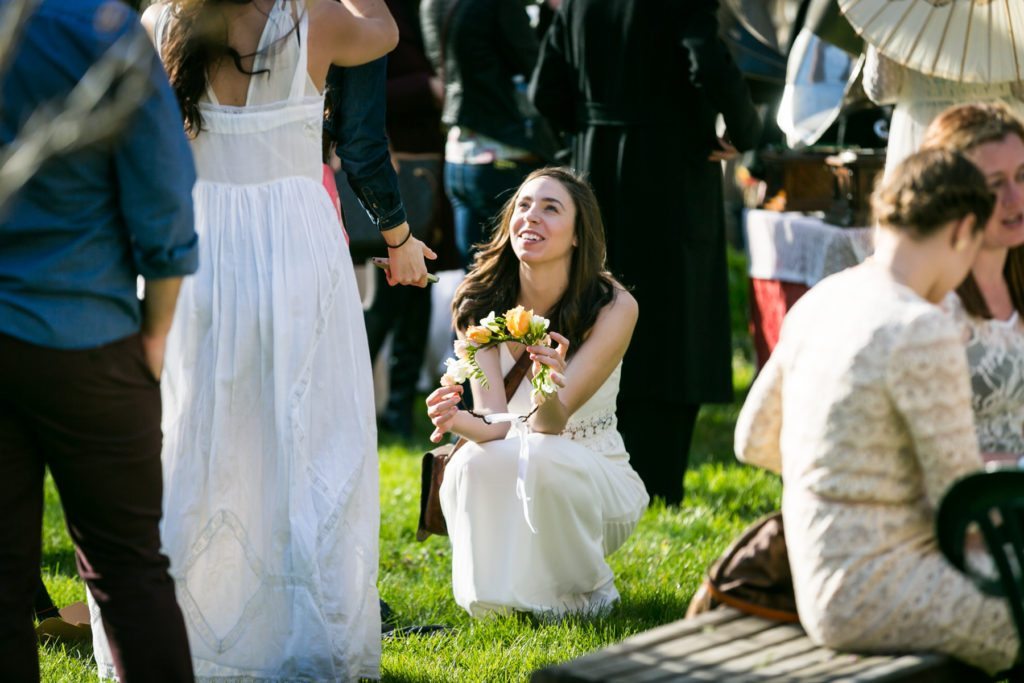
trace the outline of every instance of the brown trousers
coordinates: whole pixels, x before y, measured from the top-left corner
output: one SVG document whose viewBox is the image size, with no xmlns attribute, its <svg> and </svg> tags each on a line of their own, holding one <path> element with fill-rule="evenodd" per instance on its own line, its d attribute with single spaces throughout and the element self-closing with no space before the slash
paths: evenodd
<svg viewBox="0 0 1024 683">
<path fill-rule="evenodd" d="M 0 663 L 5 681 L 39 681 L 36 638 L 33 627 L 33 604 L 40 564 L 44 469 L 48 466 L 59 492 L 80 573 L 99 605 L 117 669 L 123 683 L 193 681 L 187 637 L 159 537 L 162 489 L 159 385 L 146 366 L 139 337 L 132 336 L 95 349 L 69 351 L 47 349 L 0 334 Z"/>
</svg>

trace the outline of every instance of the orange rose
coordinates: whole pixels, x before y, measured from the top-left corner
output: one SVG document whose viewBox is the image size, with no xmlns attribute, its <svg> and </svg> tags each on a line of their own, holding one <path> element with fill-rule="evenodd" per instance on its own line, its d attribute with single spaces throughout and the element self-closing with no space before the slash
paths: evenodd
<svg viewBox="0 0 1024 683">
<path fill-rule="evenodd" d="M 481 345 L 486 344 L 490 341 L 492 333 L 489 328 L 482 326 L 470 326 L 466 332 L 466 338 L 471 342 L 477 345 Z"/>
<path fill-rule="evenodd" d="M 523 337 L 529 330 L 533 315 L 533 310 L 526 311 L 521 305 L 507 311 L 504 315 L 507 329 L 512 336 L 519 337 Z"/>
</svg>

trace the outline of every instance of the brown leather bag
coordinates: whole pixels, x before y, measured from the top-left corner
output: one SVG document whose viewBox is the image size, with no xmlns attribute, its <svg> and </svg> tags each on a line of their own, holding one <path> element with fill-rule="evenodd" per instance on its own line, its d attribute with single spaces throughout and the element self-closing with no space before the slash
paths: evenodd
<svg viewBox="0 0 1024 683">
<path fill-rule="evenodd" d="M 748 614 L 768 619 L 794 623 L 799 622 L 783 527 L 781 512 L 775 512 L 758 520 L 745 529 L 740 535 L 711 566 L 704 581 L 691 601 L 685 617 L 690 618 L 722 604 L 730 606 Z"/>
<path fill-rule="evenodd" d="M 427 452 L 422 458 L 420 512 L 416 537 L 417 541 L 423 541 L 432 534 L 448 536 L 446 521 L 441 510 L 439 490 L 443 479 L 446 466 L 452 455 L 467 441 L 461 437 L 455 444 L 446 444 Z M 504 378 L 506 402 L 510 401 L 521 383 L 531 362 L 528 353 L 524 352 Z"/>
</svg>

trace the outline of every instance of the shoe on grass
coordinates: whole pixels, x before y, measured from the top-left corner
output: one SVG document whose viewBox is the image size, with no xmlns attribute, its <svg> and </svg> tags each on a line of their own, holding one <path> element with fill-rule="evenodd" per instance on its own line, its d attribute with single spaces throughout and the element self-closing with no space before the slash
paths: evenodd
<svg viewBox="0 0 1024 683">
<path fill-rule="evenodd" d="M 63 641 L 68 642 L 91 641 L 92 634 L 88 607 L 82 602 L 75 602 L 59 610 L 60 616 L 47 618 L 41 621 L 36 627 L 36 632 L 40 641 L 46 642 Z"/>
</svg>

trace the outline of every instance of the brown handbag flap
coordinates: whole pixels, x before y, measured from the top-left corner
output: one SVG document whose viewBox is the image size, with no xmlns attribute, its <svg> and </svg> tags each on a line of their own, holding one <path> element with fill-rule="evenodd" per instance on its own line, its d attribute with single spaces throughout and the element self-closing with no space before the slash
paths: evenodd
<svg viewBox="0 0 1024 683">
<path fill-rule="evenodd" d="M 786 545 L 781 513 L 776 512 L 758 520 L 744 530 L 740 535 L 712 565 L 707 574 L 706 587 L 713 599 L 748 613 L 771 619 L 790 622 L 798 622 L 793 584 Z"/>
</svg>

